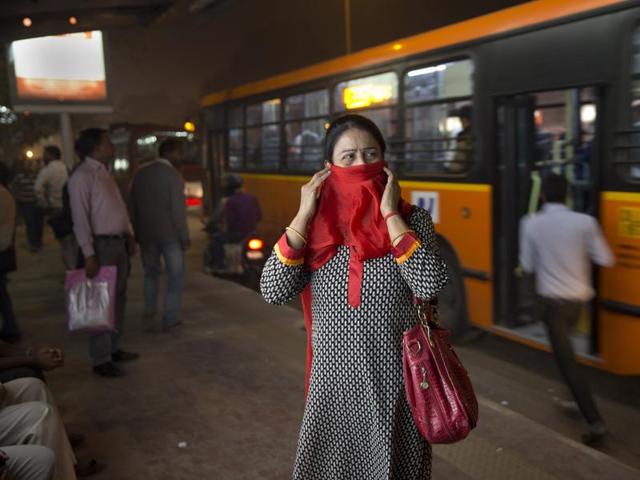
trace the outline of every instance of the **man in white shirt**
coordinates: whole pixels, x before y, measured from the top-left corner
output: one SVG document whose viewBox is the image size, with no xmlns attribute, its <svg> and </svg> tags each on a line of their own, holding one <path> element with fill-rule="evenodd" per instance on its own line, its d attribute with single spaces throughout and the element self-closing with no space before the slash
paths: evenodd
<svg viewBox="0 0 640 480">
<path fill-rule="evenodd" d="M 68 170 L 61 158 L 61 151 L 57 146 L 49 145 L 44 147 L 43 160 L 45 165 L 38 174 L 34 187 L 38 205 L 49 215 L 49 223 L 53 230 L 54 234 L 60 245 L 64 264 L 66 269 L 70 270 L 76 267 L 78 256 L 78 247 L 70 225 L 66 225 L 61 219 L 64 215 L 63 191 L 68 179 Z"/>
<path fill-rule="evenodd" d="M 68 172 L 66 166 L 61 159 L 61 152 L 59 148 L 53 145 L 44 146 L 43 161 L 45 165 L 38 174 L 35 183 L 34 188 L 38 204 L 42 208 L 48 210 L 59 210 L 63 208 L 62 195 L 62 190 L 68 179 Z"/>
<path fill-rule="evenodd" d="M 542 319 L 547 327 L 552 347 L 560 370 L 589 426 L 589 431 L 581 437 L 586 444 L 597 444 L 606 432 L 602 419 L 586 382 L 579 369 L 570 340 L 571 329 L 579 319 L 583 306 L 593 298 L 595 293 L 591 283 L 591 262 L 603 266 L 613 266 L 614 259 L 596 219 L 588 215 L 571 211 L 564 203 L 567 195 L 568 185 L 565 177 L 551 173 L 543 179 L 541 196 L 544 206 L 540 212 L 523 220 L 521 236 L 520 261 L 525 272 L 536 274 L 536 290 L 543 303 Z"/>
</svg>

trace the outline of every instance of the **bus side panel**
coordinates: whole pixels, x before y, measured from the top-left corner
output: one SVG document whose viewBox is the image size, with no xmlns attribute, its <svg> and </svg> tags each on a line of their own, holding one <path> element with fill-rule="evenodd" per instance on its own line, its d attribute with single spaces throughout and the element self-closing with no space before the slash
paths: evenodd
<svg viewBox="0 0 640 480">
<path fill-rule="evenodd" d="M 265 239 L 267 245 L 273 245 L 283 233 L 285 228 L 291 221 L 297 212 L 300 202 L 300 190 L 303 184 L 309 181 L 310 177 L 304 177 L 256 174 L 243 174 L 245 190 L 258 198 L 264 216 L 259 226 L 259 232 Z"/>
<path fill-rule="evenodd" d="M 604 235 L 616 258 L 615 267 L 602 269 L 600 275 L 600 299 L 623 303 L 631 306 L 640 307 L 640 233 L 640 193 L 603 192 L 601 204 L 601 218 Z M 618 374 L 640 374 L 640 350 L 637 344 L 640 337 L 640 318 L 600 308 L 599 313 L 599 346 L 605 368 Z"/>
<path fill-rule="evenodd" d="M 431 211 L 437 231 L 452 244 L 463 271 L 472 270 L 486 276 L 487 280 L 465 277 L 468 310 L 471 323 L 482 326 L 491 326 L 493 316 L 493 302 L 492 221 L 491 190 L 489 185 L 419 182 L 401 182 L 403 196 L 407 201 L 424 207 Z"/>
</svg>

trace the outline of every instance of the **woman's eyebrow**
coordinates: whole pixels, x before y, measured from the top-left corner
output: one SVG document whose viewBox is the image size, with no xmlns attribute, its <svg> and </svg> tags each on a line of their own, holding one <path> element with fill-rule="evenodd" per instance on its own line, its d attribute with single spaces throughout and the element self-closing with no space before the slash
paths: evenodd
<svg viewBox="0 0 640 480">
<path fill-rule="evenodd" d="M 340 154 L 346 153 L 349 152 L 354 152 L 359 150 L 356 148 L 351 148 L 353 149 L 345 149 L 340 152 Z M 374 149 L 376 150 L 379 148 L 375 146 L 367 146 L 369 147 L 364 147 L 361 149 L 360 150 L 370 150 Z"/>
</svg>

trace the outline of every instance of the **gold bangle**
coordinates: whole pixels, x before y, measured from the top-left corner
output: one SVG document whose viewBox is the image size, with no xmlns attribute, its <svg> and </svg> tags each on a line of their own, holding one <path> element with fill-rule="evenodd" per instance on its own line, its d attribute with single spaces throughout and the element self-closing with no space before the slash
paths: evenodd
<svg viewBox="0 0 640 480">
<path fill-rule="evenodd" d="M 408 233 L 414 233 L 414 231 L 410 229 L 409 229 L 402 232 L 395 237 L 393 239 L 391 242 L 392 245 L 394 245 L 396 240 Z"/>
<path fill-rule="evenodd" d="M 305 237 L 299 232 L 295 229 L 289 226 L 285 228 L 286 231 L 290 231 L 294 233 L 296 235 L 303 241 L 306 246 L 307 242 L 307 241 Z"/>
</svg>

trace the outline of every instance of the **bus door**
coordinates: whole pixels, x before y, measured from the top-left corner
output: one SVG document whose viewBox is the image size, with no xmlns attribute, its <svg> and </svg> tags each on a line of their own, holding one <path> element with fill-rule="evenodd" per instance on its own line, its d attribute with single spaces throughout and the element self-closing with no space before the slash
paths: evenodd
<svg viewBox="0 0 640 480">
<path fill-rule="evenodd" d="M 600 109 L 600 90 L 596 88 L 573 88 L 569 89 L 517 95 L 498 99 L 496 112 L 498 157 L 495 196 L 496 225 L 495 250 L 497 280 L 496 285 L 496 324 L 518 335 L 538 342 L 547 343 L 546 331 L 539 320 L 539 303 L 536 298 L 533 277 L 523 272 L 519 264 L 519 241 L 521 220 L 525 217 L 536 213 L 541 206 L 539 198 L 542 176 L 549 172 L 565 175 L 571 188 L 566 203 L 572 210 L 596 215 L 598 211 L 597 179 L 598 113 Z M 588 305 L 575 329 L 573 340 L 577 351 L 583 355 L 597 355 L 595 307 Z"/>
</svg>

